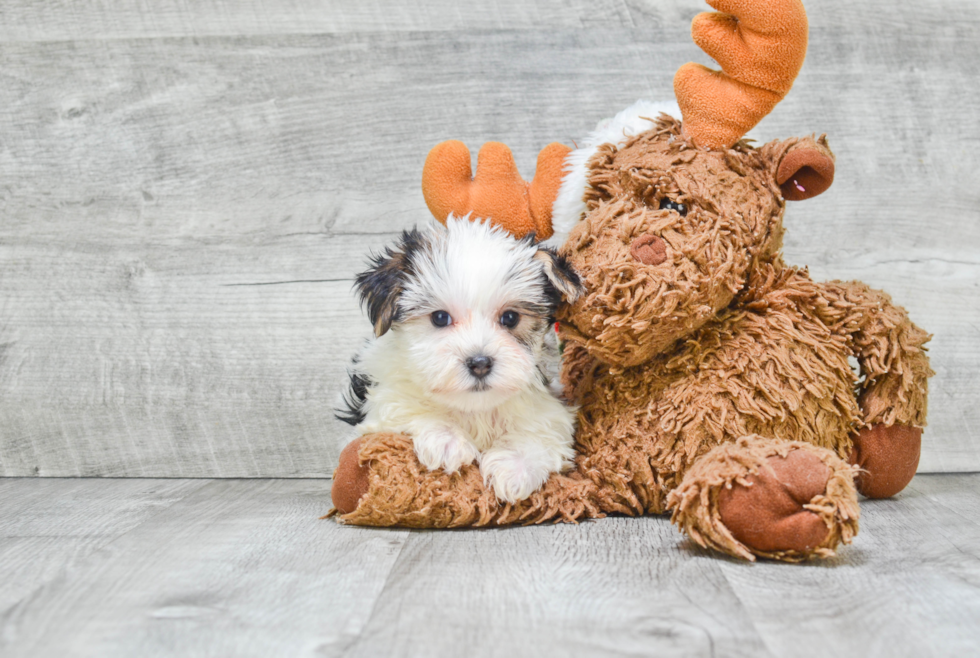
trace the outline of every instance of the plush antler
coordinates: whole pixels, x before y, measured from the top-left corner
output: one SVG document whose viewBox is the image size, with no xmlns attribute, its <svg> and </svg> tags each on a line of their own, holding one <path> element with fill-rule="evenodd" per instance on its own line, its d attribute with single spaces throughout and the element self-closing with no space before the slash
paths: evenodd
<svg viewBox="0 0 980 658">
<path fill-rule="evenodd" d="M 676 98 L 681 109 L 685 133 L 699 145 L 711 148 L 725 148 L 731 146 L 773 109 L 789 90 L 803 63 L 807 47 L 808 23 L 801 0 L 707 0 L 708 4 L 723 13 L 707 12 L 697 15 L 692 23 L 692 38 L 698 46 L 719 63 L 723 71 L 715 71 L 694 63 L 687 63 L 679 69 L 674 80 Z"/>
<path fill-rule="evenodd" d="M 559 143 L 548 144 L 538 155 L 536 174 L 529 184 L 522 179 L 515 165 L 511 151 L 506 145 L 496 142 L 486 143 L 479 152 L 476 178 L 472 177 L 470 152 L 461 141 L 448 141 L 439 144 L 430 151 L 423 169 L 423 194 L 430 211 L 443 224 L 450 213 L 461 216 L 471 213 L 476 217 L 488 219 L 521 238 L 533 230 L 540 241 L 552 235 L 551 209 L 561 183 L 564 159 L 571 149 Z"/>
</svg>

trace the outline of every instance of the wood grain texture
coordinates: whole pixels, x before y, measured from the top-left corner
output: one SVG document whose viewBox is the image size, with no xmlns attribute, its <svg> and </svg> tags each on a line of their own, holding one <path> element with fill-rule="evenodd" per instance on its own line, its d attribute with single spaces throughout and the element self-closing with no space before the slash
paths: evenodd
<svg viewBox="0 0 980 658">
<path fill-rule="evenodd" d="M 338 280 L 335 268 L 355 269 L 364 238 L 327 240 L 287 238 L 265 246 L 201 245 L 94 248 L 86 253 L 73 246 L 0 247 L 9 269 L 1 284 L 9 312 L 4 334 L 3 372 L 10 374 L 0 381 L 0 462 L 6 474 L 79 476 L 258 477 L 271 472 L 287 476 L 328 477 L 334 468 L 337 442 L 346 426 L 333 418 L 333 409 L 340 397 L 348 361 L 370 331 L 350 293 L 349 270 Z"/>
<path fill-rule="evenodd" d="M 892 500 L 864 501 L 861 534 L 834 559 L 809 564 L 746 563 L 703 551 L 684 539 L 663 517 L 609 518 L 579 525 L 452 531 L 383 530 L 342 526 L 316 517 L 329 505 L 329 482 L 308 480 L 194 480 L 161 481 L 27 478 L 0 482 L 0 501 L 15 511 L 0 523 L 0 542 L 16 536 L 24 555 L 35 548 L 34 573 L 54 574 L 15 592 L 6 586 L 25 563 L 0 560 L 0 655 L 11 658 L 46 656 L 383 656 L 656 656 L 903 657 L 972 655 L 980 640 L 980 526 L 980 475 L 918 475 L 906 492 Z M 81 556 L 66 549 L 88 530 L 116 537 Z"/>
<path fill-rule="evenodd" d="M 580 524 L 447 533 L 412 533 L 390 575 L 363 635 L 352 645 L 349 656 L 422 655 L 411 647 L 427 647 L 428 655 L 533 656 L 772 656 L 722 573 L 720 560 L 682 545 L 681 537 L 663 517 L 634 519 L 618 518 Z"/>
<path fill-rule="evenodd" d="M 0 562 L 3 566 L 0 581 L 0 611 L 4 611 L 92 554 L 202 486 L 204 482 L 195 480 L 105 480 L 1 479 L 0 487 Z"/>
<path fill-rule="evenodd" d="M 331 473 L 344 427 L 331 417 L 346 362 L 369 330 L 349 294 L 349 282 L 368 252 L 429 216 L 418 186 L 427 149 L 445 138 L 463 139 L 473 150 L 489 139 L 509 143 L 527 177 L 539 147 L 555 139 L 569 144 L 636 99 L 670 97 L 673 72 L 684 61 L 710 62 L 689 40 L 688 21 L 705 6 L 699 1 L 604 3 L 478 3 L 430 6 L 345 3 L 343 11 L 309 2 L 114 3 L 0 2 L 0 475 L 321 476 Z M 980 126 L 977 122 L 980 6 L 961 0 L 934 0 L 913 4 L 810 2 L 811 40 L 807 61 L 792 93 L 752 134 L 760 141 L 826 131 L 837 156 L 837 180 L 828 194 L 788 208 L 786 256 L 821 279 L 858 279 L 889 291 L 934 338 L 930 420 L 921 471 L 979 470 L 980 308 L 975 302 L 980 284 Z M 415 22 L 402 30 L 402 11 Z"/>
<path fill-rule="evenodd" d="M 359 0 L 355 3 L 339 0 L 213 0 L 206 2 L 187 0 L 155 0 L 150 6 L 137 0 L 51 2 L 42 0 L 5 0 L 0 11 L 0 41 L 33 41 L 200 36 L 211 35 L 298 34 L 389 31 L 447 31 L 485 29 L 538 29 L 550 27 L 582 27 L 597 23 L 625 26 L 633 25 L 630 12 L 621 0 L 496 0 L 478 3 L 461 3 L 450 0 Z"/>
<path fill-rule="evenodd" d="M 408 532 L 378 530 L 343 534 L 333 522 L 318 520 L 330 500 L 328 481 L 279 480 L 239 481 L 210 481 L 170 508 L 77 563 L 0 613 L 4 633 L 0 637 L 0 652 L 5 656 L 161 656 L 264 656 L 334 655 L 362 630 Z"/>
<path fill-rule="evenodd" d="M 975 507 L 980 501 L 978 475 L 918 476 L 914 479 L 906 492 L 891 500 L 862 500 L 861 532 L 853 547 L 843 550 L 837 559 L 788 574 L 778 569 L 746 569 L 727 563 L 721 567 L 771 651 L 778 656 L 856 655 L 856 645 L 864 656 L 945 656 L 973 654 L 980 641 L 980 549 L 980 527 L 976 523 Z M 967 514 L 948 508 L 948 499 L 970 499 L 974 513 Z M 829 610 L 854 611 L 851 615 L 838 611 L 831 620 L 815 611 L 821 604 Z M 802 597 L 812 605 L 797 605 Z M 793 626 L 793 634 L 785 632 L 789 623 Z"/>
</svg>

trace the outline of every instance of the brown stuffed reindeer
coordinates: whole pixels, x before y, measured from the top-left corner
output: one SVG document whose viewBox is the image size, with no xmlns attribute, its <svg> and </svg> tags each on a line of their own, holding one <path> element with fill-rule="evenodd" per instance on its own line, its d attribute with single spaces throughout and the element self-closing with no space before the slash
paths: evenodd
<svg viewBox="0 0 980 658">
<path fill-rule="evenodd" d="M 859 512 L 855 487 L 868 497 L 888 497 L 903 489 L 915 473 L 926 412 L 928 361 L 922 346 L 929 339 L 886 294 L 855 282 L 818 283 L 780 258 L 785 200 L 806 200 L 831 186 L 835 163 L 823 137 L 776 141 L 755 149 L 741 137 L 787 93 L 804 59 L 808 26 L 800 0 L 708 0 L 723 13 L 702 14 L 694 20 L 693 39 L 722 65 L 724 73 L 689 64 L 679 69 L 674 85 L 683 120 L 650 116 L 642 104 L 624 112 L 572 153 L 556 144 L 543 151 L 534 183 L 521 182 L 506 146 L 493 144 L 481 150 L 477 178 L 470 182 L 469 153 L 458 141 L 439 145 L 426 163 L 423 191 L 436 217 L 473 211 L 495 219 L 519 234 L 535 229 L 541 237 L 571 229 L 562 250 L 580 275 L 587 293 L 559 311 L 565 393 L 579 407 L 575 471 L 553 477 L 526 501 L 504 506 L 483 485 L 476 465 L 452 475 L 422 469 L 406 436 L 365 435 L 343 451 L 334 486 L 334 501 L 343 523 L 435 527 L 578 520 L 610 513 L 636 514 L 672 512 L 672 520 L 697 543 L 748 559 L 760 556 L 789 560 L 828 555 L 857 532 Z M 860 364 L 860 381 L 851 370 L 849 356 Z"/>
</svg>

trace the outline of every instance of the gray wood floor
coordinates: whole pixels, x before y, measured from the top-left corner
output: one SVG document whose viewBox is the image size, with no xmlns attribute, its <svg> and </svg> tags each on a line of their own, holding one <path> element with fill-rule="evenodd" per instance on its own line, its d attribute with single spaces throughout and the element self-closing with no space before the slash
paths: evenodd
<svg viewBox="0 0 980 658">
<path fill-rule="evenodd" d="M 802 565 L 739 562 L 702 551 L 682 538 L 664 518 L 612 518 L 583 524 L 467 531 L 411 531 L 345 527 L 317 517 L 329 507 L 329 480 L 0 479 L 0 654 L 6 658 L 58 656 L 502 656 L 608 656 L 885 657 L 972 656 L 980 653 L 980 474 L 919 475 L 896 500 L 864 501 L 861 534 L 833 560 Z"/>
</svg>

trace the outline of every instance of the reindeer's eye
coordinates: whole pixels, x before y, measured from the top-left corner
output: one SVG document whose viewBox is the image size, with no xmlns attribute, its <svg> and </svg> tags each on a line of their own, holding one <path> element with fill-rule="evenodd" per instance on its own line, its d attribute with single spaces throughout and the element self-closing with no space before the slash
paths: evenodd
<svg viewBox="0 0 980 658">
<path fill-rule="evenodd" d="M 509 309 L 502 314 L 499 321 L 502 326 L 509 329 L 516 327 L 520 320 L 520 314 Z"/>
<path fill-rule="evenodd" d="M 452 319 L 448 312 L 441 310 L 432 313 L 430 317 L 432 324 L 437 327 L 444 327 L 448 326 L 452 323 Z"/>
<path fill-rule="evenodd" d="M 663 198 L 660 203 L 660 210 L 672 210 L 685 217 L 687 213 L 687 208 L 684 204 L 676 202 L 668 198 Z"/>
</svg>

